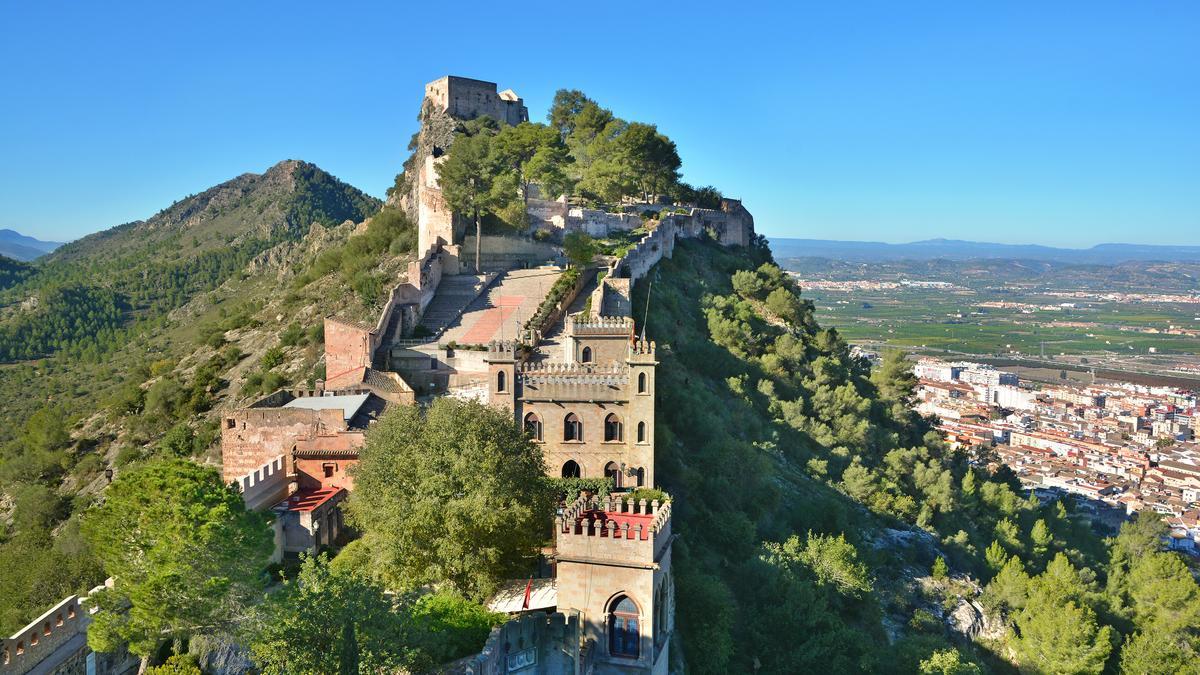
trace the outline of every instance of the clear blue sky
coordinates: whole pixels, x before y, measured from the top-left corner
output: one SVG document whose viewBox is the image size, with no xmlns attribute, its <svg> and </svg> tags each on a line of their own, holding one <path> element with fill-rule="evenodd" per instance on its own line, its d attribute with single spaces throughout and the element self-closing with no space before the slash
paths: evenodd
<svg viewBox="0 0 1200 675">
<path fill-rule="evenodd" d="M 688 182 L 713 185 L 745 201 L 768 236 L 905 241 L 934 237 L 1076 246 L 1115 242 L 1200 244 L 1200 2 L 824 2 L 772 8 L 754 3 L 548 3 L 340 2 L 54 2 L 0 2 L 0 225 L 45 239 L 68 239 L 152 214 L 172 201 L 247 171 L 259 172 L 285 157 L 305 159 L 380 197 L 404 161 L 424 83 L 448 73 L 491 80 L 524 96 L 534 119 L 541 120 L 556 88 L 579 88 L 625 118 L 653 122 L 678 143 Z"/>
</svg>

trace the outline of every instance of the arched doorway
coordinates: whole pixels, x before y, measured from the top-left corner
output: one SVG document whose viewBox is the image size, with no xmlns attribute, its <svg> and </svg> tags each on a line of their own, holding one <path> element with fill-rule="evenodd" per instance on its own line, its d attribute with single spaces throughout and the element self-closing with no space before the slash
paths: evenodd
<svg viewBox="0 0 1200 675">
<path fill-rule="evenodd" d="M 581 469 L 578 463 L 573 460 L 569 460 L 563 465 L 561 473 L 563 478 L 581 478 Z"/>
</svg>

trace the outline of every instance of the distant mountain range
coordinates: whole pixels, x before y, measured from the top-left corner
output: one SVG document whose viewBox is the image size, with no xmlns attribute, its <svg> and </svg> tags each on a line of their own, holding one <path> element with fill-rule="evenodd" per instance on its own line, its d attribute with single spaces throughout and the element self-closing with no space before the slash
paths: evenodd
<svg viewBox="0 0 1200 675">
<path fill-rule="evenodd" d="M 935 239 L 899 244 L 871 242 L 806 239 L 772 238 L 770 244 L 776 259 L 812 257 L 864 262 L 888 260 L 929 260 L 1016 259 L 1049 261 L 1077 264 L 1115 264 L 1132 261 L 1200 262 L 1200 246 L 1168 246 L 1113 243 L 1097 245 L 1087 249 L 1058 248 L 1050 246 L 1002 244 L 944 239 Z"/>
<path fill-rule="evenodd" d="M 42 241 L 19 233 L 10 229 L 0 229 L 0 254 L 18 261 L 29 261 L 51 252 L 63 245 L 61 242 Z"/>
</svg>

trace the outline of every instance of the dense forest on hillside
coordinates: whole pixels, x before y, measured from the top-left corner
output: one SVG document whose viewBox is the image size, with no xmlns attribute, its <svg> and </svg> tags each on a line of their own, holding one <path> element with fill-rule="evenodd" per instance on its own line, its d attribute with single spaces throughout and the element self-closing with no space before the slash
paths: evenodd
<svg viewBox="0 0 1200 675">
<path fill-rule="evenodd" d="M 217 287 L 261 252 L 284 241 L 300 239 L 314 222 L 329 227 L 347 220 L 359 222 L 379 209 L 379 202 L 304 162 L 283 162 L 260 176 L 250 173 L 174 204 L 146 221 L 123 225 L 66 245 L 33 265 L 4 271 L 6 278 L 20 278 L 0 294 L 0 363 L 26 360 L 65 352 L 78 359 L 96 360 L 145 328 L 136 324 L 153 324 L 197 294 Z"/>
<path fill-rule="evenodd" d="M 873 372 L 833 330 L 821 329 L 810 305 L 760 246 L 747 253 L 683 240 L 671 260 L 660 262 L 651 294 L 648 333 L 660 341 L 658 472 L 676 504 L 677 619 L 689 672 L 713 672 L 1008 672 L 1017 664 L 1025 672 L 1193 672 L 1200 633 L 1200 590 L 1177 556 L 1158 552 L 1161 524 L 1153 516 L 1124 527 L 1119 537 L 1107 542 L 1065 504 L 1023 498 L 1009 471 L 984 458 L 951 452 L 908 406 L 915 381 L 902 358 L 892 354 Z M 994 627 L 974 643 L 949 630 L 943 616 L 970 601 L 982 604 Z M 645 283 L 638 288 L 636 316 L 644 315 Z"/>
</svg>

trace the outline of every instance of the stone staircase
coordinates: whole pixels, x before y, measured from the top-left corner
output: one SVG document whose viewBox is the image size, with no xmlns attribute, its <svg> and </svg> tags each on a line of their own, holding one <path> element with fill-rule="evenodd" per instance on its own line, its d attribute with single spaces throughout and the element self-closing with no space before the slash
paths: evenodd
<svg viewBox="0 0 1200 675">
<path fill-rule="evenodd" d="M 448 326 L 452 324 L 494 279 L 496 275 L 456 275 L 444 276 L 440 281 L 433 299 L 427 307 L 419 324 L 430 332 L 429 341 L 435 340 Z"/>
</svg>

